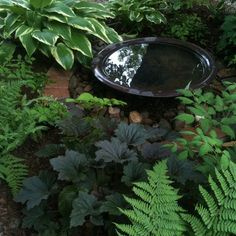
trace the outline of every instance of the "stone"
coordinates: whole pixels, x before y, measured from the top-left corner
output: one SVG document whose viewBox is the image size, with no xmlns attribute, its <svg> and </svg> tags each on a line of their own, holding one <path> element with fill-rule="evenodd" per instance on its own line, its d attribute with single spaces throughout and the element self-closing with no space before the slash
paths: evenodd
<svg viewBox="0 0 236 236">
<path fill-rule="evenodd" d="M 175 112 L 170 110 L 170 111 L 165 112 L 163 115 L 165 118 L 169 119 L 173 119 L 176 115 L 176 113 Z"/>
<path fill-rule="evenodd" d="M 154 123 L 152 119 L 148 118 L 144 118 L 143 121 L 144 124 L 146 125 L 150 125 L 150 126 L 154 124 L 152 123 Z"/>
<path fill-rule="evenodd" d="M 129 113 L 129 119 L 130 123 L 134 123 L 138 124 L 142 123 L 143 119 L 142 115 L 138 112 L 137 111 L 133 111 Z"/>
<path fill-rule="evenodd" d="M 159 127 L 164 128 L 170 130 L 171 129 L 171 125 L 167 120 L 162 118 L 159 123 Z"/>
<path fill-rule="evenodd" d="M 86 85 L 84 88 L 84 92 L 88 92 L 92 90 L 93 89 L 91 85 Z"/>
<path fill-rule="evenodd" d="M 121 113 L 120 108 L 114 107 L 109 107 L 108 112 L 111 118 L 115 118 L 120 119 L 120 111 Z"/>
</svg>

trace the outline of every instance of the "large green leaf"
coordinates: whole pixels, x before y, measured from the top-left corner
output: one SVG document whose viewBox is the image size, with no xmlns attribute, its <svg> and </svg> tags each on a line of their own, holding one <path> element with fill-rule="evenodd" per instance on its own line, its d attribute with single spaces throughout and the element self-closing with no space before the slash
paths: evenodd
<svg viewBox="0 0 236 236">
<path fill-rule="evenodd" d="M 128 205 L 123 196 L 119 193 L 114 193 L 114 194 L 107 196 L 106 197 L 106 201 L 102 204 L 101 209 L 102 212 L 108 212 L 109 214 L 118 216 L 122 215 L 121 210 L 120 212 L 119 208 L 124 209 L 125 209 L 129 206 Z"/>
<path fill-rule="evenodd" d="M 128 144 L 129 145 L 139 145 L 145 143 L 146 141 L 150 136 L 150 132 L 149 132 L 141 125 L 135 124 L 131 124 L 129 125 L 125 123 L 120 123 L 115 131 L 116 136 L 118 137 L 121 142 L 124 142 Z"/>
<path fill-rule="evenodd" d="M 23 35 L 31 33 L 34 29 L 33 28 L 26 25 L 22 25 L 16 30 L 15 34 L 15 38 L 17 38 Z"/>
<path fill-rule="evenodd" d="M 54 2 L 54 0 L 31 0 L 29 1 L 32 6 L 36 9 L 44 8 L 45 7 L 51 5 L 52 2 Z"/>
<path fill-rule="evenodd" d="M 119 139 L 113 137 L 110 143 L 108 140 L 96 142 L 96 146 L 101 149 L 97 151 L 96 154 L 96 161 L 98 161 L 102 160 L 105 162 L 111 162 L 122 163 L 133 160 L 137 160 L 137 153 L 132 150 L 129 149 L 127 144 L 126 143 L 122 143 Z"/>
<path fill-rule="evenodd" d="M 31 56 L 32 56 L 32 55 L 35 51 L 37 48 L 37 42 L 32 38 L 31 33 L 26 34 L 22 35 L 19 38 L 28 55 Z"/>
<path fill-rule="evenodd" d="M 23 183 L 23 187 L 22 189 L 17 196 L 16 195 L 15 201 L 23 203 L 27 203 L 27 209 L 30 209 L 40 204 L 42 200 L 44 200 L 48 198 L 51 192 L 51 190 L 55 183 L 56 179 L 54 175 L 47 172 L 42 172 L 39 176 L 35 176 L 27 178 Z"/>
<path fill-rule="evenodd" d="M 8 42 L 3 41 L 0 45 L 0 64 L 1 64 L 5 62 L 7 58 L 12 58 L 13 55 L 15 51 L 16 45 Z"/>
<path fill-rule="evenodd" d="M 145 169 L 146 167 L 147 169 L 147 165 L 145 165 L 136 161 L 131 161 L 133 162 L 129 162 L 124 168 L 123 172 L 123 176 L 121 180 L 123 182 L 128 186 L 133 186 L 131 185 L 135 182 L 138 182 L 146 180 L 147 175 Z"/>
<path fill-rule="evenodd" d="M 58 200 L 58 208 L 61 215 L 65 217 L 65 216 L 69 216 L 71 212 L 72 208 L 72 204 L 73 200 L 77 197 L 78 193 L 78 189 L 77 187 L 73 185 L 69 185 L 69 186 L 64 187 L 62 191 L 60 192 Z"/>
<path fill-rule="evenodd" d="M 40 42 L 47 45 L 52 46 L 54 46 L 56 42 L 59 37 L 56 33 L 51 32 L 53 31 L 46 30 L 42 30 L 44 31 L 35 31 L 32 33 L 32 37 L 36 39 Z"/>
<path fill-rule="evenodd" d="M 74 56 L 73 51 L 69 49 L 66 45 L 62 43 L 58 43 L 55 47 L 52 48 L 51 52 L 56 61 L 65 69 L 67 70 L 71 69 L 74 63 Z"/>
<path fill-rule="evenodd" d="M 77 29 L 83 30 L 91 32 L 95 31 L 95 29 L 92 23 L 88 20 L 82 17 L 75 16 L 77 17 L 72 17 L 68 18 L 68 24 Z"/>
<path fill-rule="evenodd" d="M 70 223 L 70 227 L 82 226 L 85 222 L 85 217 L 89 216 L 91 222 L 95 225 L 102 225 L 103 223 L 103 219 L 100 210 L 99 211 L 100 204 L 94 196 L 84 192 L 79 192 L 79 197 L 74 200 L 73 205 L 73 209 L 70 217 L 71 219 Z"/>
<path fill-rule="evenodd" d="M 85 34 L 80 33 L 74 30 L 73 29 L 70 39 L 65 41 L 65 44 L 72 49 L 76 50 L 80 52 L 84 55 L 88 57 L 92 57 L 92 47 L 90 42 L 86 36 L 85 35 Z"/>
<path fill-rule="evenodd" d="M 56 33 L 56 34 L 61 36 L 64 39 L 69 39 L 71 36 L 71 30 L 70 26 L 66 25 L 62 23 L 53 21 L 49 21 L 46 25 L 48 29 L 52 32 Z"/>
<path fill-rule="evenodd" d="M 70 151 L 66 150 L 65 156 L 60 156 L 56 158 L 51 159 L 50 162 L 52 166 L 55 171 L 59 172 L 58 179 L 63 180 L 67 180 L 75 182 L 81 181 L 80 180 L 85 177 L 84 171 L 87 165 L 87 159 L 85 155 L 74 151 Z"/>
<path fill-rule="evenodd" d="M 72 9 L 63 3 L 61 2 L 57 2 L 54 4 L 49 8 L 45 9 L 46 12 L 52 13 L 56 13 L 62 15 L 66 17 L 72 17 L 76 16 Z"/>
</svg>

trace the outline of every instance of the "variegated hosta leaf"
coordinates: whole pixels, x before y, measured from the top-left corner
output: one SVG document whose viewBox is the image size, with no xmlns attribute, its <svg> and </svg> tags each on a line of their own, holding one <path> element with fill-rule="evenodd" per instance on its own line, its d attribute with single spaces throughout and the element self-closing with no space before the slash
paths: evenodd
<svg viewBox="0 0 236 236">
<path fill-rule="evenodd" d="M 92 23 L 88 20 L 82 17 L 79 17 L 78 16 L 74 17 L 68 18 L 68 24 L 77 29 L 83 30 L 86 31 L 91 32 L 95 31 L 95 28 Z"/>
<path fill-rule="evenodd" d="M 71 69 L 74 63 L 74 56 L 73 51 L 69 49 L 66 45 L 62 43 L 58 43 L 56 46 L 51 49 L 51 53 L 55 59 L 63 68 L 67 70 Z"/>
<path fill-rule="evenodd" d="M 83 1 L 75 3 L 74 8 L 80 12 L 81 12 L 86 15 L 88 15 L 91 17 L 103 19 L 110 18 L 114 18 L 115 15 L 106 7 L 102 4 L 93 2 L 88 2 Z"/>
<path fill-rule="evenodd" d="M 20 36 L 31 33 L 34 29 L 33 28 L 26 25 L 22 25 L 16 30 L 15 34 L 15 38 L 18 38 Z"/>
<path fill-rule="evenodd" d="M 45 56 L 49 57 L 51 54 L 51 47 L 45 44 L 40 44 L 39 43 L 38 48 L 42 54 L 43 53 Z"/>
<path fill-rule="evenodd" d="M 61 2 L 60 3 L 56 3 L 54 4 L 49 8 L 45 9 L 46 12 L 52 13 L 56 13 L 62 15 L 66 17 L 71 17 L 76 16 L 73 10 L 69 7 Z"/>
<path fill-rule="evenodd" d="M 36 9 L 38 9 L 46 7 L 51 5 L 54 0 L 31 0 L 29 1 L 32 6 Z"/>
<path fill-rule="evenodd" d="M 76 50 L 80 52 L 84 55 L 90 57 L 92 57 L 92 47 L 90 42 L 86 36 L 85 35 L 85 34 L 80 33 L 74 30 L 73 29 L 70 39 L 65 41 L 65 44 L 72 49 Z"/>
<path fill-rule="evenodd" d="M 30 3 L 26 0 L 13 0 L 12 2 L 14 6 L 17 6 L 22 8 L 26 10 L 31 10 L 29 4 Z"/>
<path fill-rule="evenodd" d="M 54 46 L 56 42 L 59 37 L 56 33 L 51 32 L 53 31 L 46 30 L 42 30 L 44 31 L 36 31 L 32 33 L 32 37 L 36 39 L 42 43 L 50 46 Z"/>
<path fill-rule="evenodd" d="M 71 37 L 71 30 L 70 26 L 69 26 L 65 24 L 60 23 L 60 22 L 51 21 L 46 24 L 47 27 L 50 31 L 55 33 L 59 35 L 64 39 L 67 39 Z"/>
<path fill-rule="evenodd" d="M 32 56 L 33 52 L 34 53 L 37 48 L 37 42 L 32 38 L 31 33 L 26 33 L 28 34 L 21 35 L 19 38 L 28 55 L 31 56 Z"/>
<path fill-rule="evenodd" d="M 65 17 L 65 16 L 54 13 L 55 14 L 49 13 L 43 13 L 40 15 L 46 17 L 51 21 L 55 21 L 63 23 L 65 23 L 66 25 L 67 21 L 67 17 Z"/>
<path fill-rule="evenodd" d="M 4 20 L 5 27 L 4 28 L 5 33 L 9 35 L 16 29 L 14 26 L 15 25 L 19 25 L 17 24 L 17 20 L 18 20 L 20 16 L 16 14 L 12 13 L 11 13 L 7 15 Z"/>
</svg>

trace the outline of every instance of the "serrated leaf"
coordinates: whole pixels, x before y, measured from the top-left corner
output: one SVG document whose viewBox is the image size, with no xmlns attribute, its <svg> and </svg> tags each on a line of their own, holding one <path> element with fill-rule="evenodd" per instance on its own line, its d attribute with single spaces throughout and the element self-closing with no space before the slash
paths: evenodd
<svg viewBox="0 0 236 236">
<path fill-rule="evenodd" d="M 131 161 L 133 162 L 129 162 L 126 166 L 124 166 L 122 179 L 120 180 L 123 182 L 128 186 L 130 186 L 135 182 L 139 182 L 145 180 L 146 180 L 147 175 L 145 169 L 148 168 L 148 165 L 143 164 L 136 161 Z"/>
<path fill-rule="evenodd" d="M 83 192 L 79 192 L 79 196 L 73 201 L 73 209 L 70 216 L 70 227 L 82 226 L 85 222 L 85 217 L 89 216 L 91 221 L 94 218 L 96 225 L 102 225 L 103 223 L 102 215 L 101 215 L 99 210 L 100 204 L 94 196 L 90 194 Z"/>
<path fill-rule="evenodd" d="M 49 196 L 51 192 L 52 185 L 55 183 L 55 179 L 53 175 L 48 174 L 45 172 L 40 176 L 35 176 L 28 178 L 23 182 L 23 186 L 21 190 L 14 200 L 17 202 L 21 202 L 22 204 L 26 203 L 27 205 L 27 209 L 30 209 L 40 204 L 42 200 L 46 200 Z"/>
<path fill-rule="evenodd" d="M 170 150 L 168 148 L 164 147 L 164 145 L 158 142 L 154 143 L 147 143 L 143 145 L 141 150 L 142 154 L 142 155 L 145 159 L 160 160 L 167 157 L 171 154 Z"/>
<path fill-rule="evenodd" d="M 102 212 L 107 212 L 111 215 L 119 216 L 122 215 L 121 211 L 117 208 L 125 209 L 127 206 L 128 205 L 123 196 L 119 193 L 114 193 L 114 194 L 107 196 L 106 197 L 106 201 L 102 204 L 101 209 Z"/>
<path fill-rule="evenodd" d="M 66 45 L 62 43 L 58 43 L 55 47 L 52 48 L 51 52 L 56 61 L 66 70 L 70 70 L 72 67 L 74 63 L 74 56 L 73 51 L 69 49 Z"/>
<path fill-rule="evenodd" d="M 62 191 L 60 192 L 58 200 L 58 209 L 60 213 L 63 217 L 68 216 L 70 215 L 72 208 L 72 204 L 73 200 L 77 197 L 78 193 L 78 189 L 77 187 L 73 185 L 69 185 L 69 186 L 64 187 Z"/>
<path fill-rule="evenodd" d="M 75 151 L 67 150 L 65 154 L 65 156 L 60 156 L 56 158 L 50 159 L 50 163 L 55 171 L 59 172 L 58 177 L 58 179 L 63 180 L 67 180 L 75 182 L 81 181 L 80 180 L 85 177 L 84 171 L 87 166 L 87 159 L 85 155 Z"/>
<path fill-rule="evenodd" d="M 132 150 L 129 149 L 126 143 L 122 143 L 119 139 L 113 137 L 111 141 L 104 140 L 106 141 L 101 141 L 96 143 L 96 147 L 100 148 L 101 149 L 96 152 L 96 161 L 98 161 L 102 160 L 105 162 L 111 162 L 122 163 L 133 160 L 137 160 L 137 153 Z"/>
<path fill-rule="evenodd" d="M 43 146 L 45 147 L 39 148 L 41 149 L 34 154 L 38 157 L 44 157 L 51 158 L 59 155 L 63 153 L 65 149 L 64 145 L 60 144 L 49 144 L 47 145 Z"/>
<path fill-rule="evenodd" d="M 115 131 L 115 134 L 120 141 L 128 144 L 129 145 L 139 145 L 145 143 L 146 141 L 150 136 L 150 132 L 149 132 L 141 125 L 135 124 L 131 124 L 129 125 L 125 123 L 120 123 Z"/>
<path fill-rule="evenodd" d="M 193 115 L 184 113 L 177 115 L 176 118 L 177 119 L 186 123 L 186 124 L 190 124 L 194 122 L 194 120 L 195 120 Z"/>
</svg>

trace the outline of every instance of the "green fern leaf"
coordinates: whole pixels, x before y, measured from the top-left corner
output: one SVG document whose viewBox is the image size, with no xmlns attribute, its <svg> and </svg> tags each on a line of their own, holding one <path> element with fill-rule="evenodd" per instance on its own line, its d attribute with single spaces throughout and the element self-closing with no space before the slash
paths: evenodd
<svg viewBox="0 0 236 236">
<path fill-rule="evenodd" d="M 116 224 L 117 230 L 118 235 L 141 236 L 164 236 L 183 235 L 186 229 L 185 226 L 185 222 L 181 219 L 181 214 L 184 214 L 184 210 L 178 206 L 177 200 L 181 197 L 178 196 L 177 191 L 171 186 L 171 182 L 172 183 L 167 175 L 167 166 L 165 161 L 163 161 L 158 164 L 154 166 L 153 170 L 147 172 L 148 178 L 148 182 L 135 183 L 133 189 L 134 192 L 139 199 L 136 199 L 125 197 L 126 201 L 128 202 L 132 209 L 128 210 L 124 210 L 120 209 L 121 212 L 128 217 L 131 223 L 130 225 L 120 224 Z"/>
</svg>

